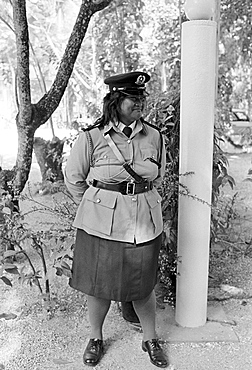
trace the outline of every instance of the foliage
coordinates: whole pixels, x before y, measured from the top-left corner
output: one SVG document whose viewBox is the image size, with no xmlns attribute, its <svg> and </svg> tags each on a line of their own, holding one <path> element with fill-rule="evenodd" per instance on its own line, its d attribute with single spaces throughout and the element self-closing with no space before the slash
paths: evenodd
<svg viewBox="0 0 252 370">
<path fill-rule="evenodd" d="M 96 46 L 99 51 L 99 56 L 97 63 L 100 68 L 99 71 L 101 75 L 105 78 L 112 74 L 121 73 L 128 71 L 136 70 L 138 68 L 140 55 L 138 47 L 139 41 L 141 41 L 141 36 L 140 34 L 143 27 L 143 11 L 144 2 L 141 0 L 134 1 L 116 0 L 106 9 L 101 13 L 96 15 L 99 21 L 95 23 L 93 31 L 95 35 Z M 115 42 L 115 40 L 120 40 L 120 42 Z"/>
<path fill-rule="evenodd" d="M 37 286 L 45 305 L 48 315 L 51 315 L 53 310 L 53 302 L 51 299 L 51 287 L 54 277 L 51 270 L 55 270 L 56 275 L 71 277 L 71 268 L 69 263 L 72 259 L 72 254 L 74 235 L 74 231 L 71 226 L 76 208 L 75 204 L 69 194 L 62 192 L 61 202 L 55 202 L 54 206 L 45 205 L 27 196 L 21 200 L 32 201 L 34 206 L 31 212 L 42 212 L 50 215 L 51 220 L 49 224 L 49 229 L 45 221 L 40 229 L 36 230 L 25 222 L 25 214 L 17 212 L 13 212 L 13 205 L 8 192 L 2 190 L 0 205 L 0 278 L 6 285 L 12 286 L 12 281 L 11 276 L 15 275 L 17 281 L 21 284 L 25 283 L 31 286 Z"/>
<path fill-rule="evenodd" d="M 177 2 L 173 0 L 166 1 L 158 0 L 154 1 L 146 0 L 139 0 L 132 3 L 130 0 L 117 0 L 102 12 L 96 15 L 97 20 L 93 28 L 95 36 L 96 49 L 96 64 L 98 73 L 100 78 L 104 78 L 112 74 L 127 72 L 138 69 L 148 71 L 152 77 L 147 89 L 152 93 L 156 91 L 164 91 L 168 88 L 175 88 L 179 82 L 180 36 L 180 31 L 177 7 Z M 100 89 L 101 94 L 104 95 L 104 90 Z M 173 78 L 175 74 L 177 78 Z"/>
<path fill-rule="evenodd" d="M 232 92 L 225 97 L 224 98 L 226 102 L 235 107 L 239 107 L 248 110 L 249 116 L 251 113 L 251 98 L 252 86 L 251 63 L 252 42 L 251 25 L 252 8 L 250 0 L 246 0 L 242 2 L 239 0 L 223 0 L 221 3 L 220 36 L 220 55 L 219 60 L 220 66 L 219 81 L 225 81 L 232 88 Z"/>
<path fill-rule="evenodd" d="M 221 187 L 225 186 L 227 183 L 232 189 L 235 185 L 235 181 L 233 177 L 228 174 L 228 161 L 226 156 L 220 147 L 219 143 L 222 139 L 218 137 L 218 130 L 215 130 L 214 137 L 214 142 L 213 165 L 213 169 L 212 192 L 212 205 L 215 206 L 219 200 L 220 192 Z"/>
<path fill-rule="evenodd" d="M 236 192 L 232 195 L 224 194 L 219 198 L 217 206 L 213 210 L 212 224 L 211 227 L 212 233 L 210 255 L 210 263 L 212 258 L 215 262 L 218 258 L 219 263 L 227 263 L 228 260 L 235 262 L 241 258 L 252 257 L 252 241 L 250 229 L 251 229 L 251 221 L 250 217 L 247 213 L 247 206 L 241 204 L 239 197 L 239 193 Z"/>
<path fill-rule="evenodd" d="M 60 59 L 54 79 L 49 82 L 50 88 L 48 89 L 44 88 L 43 94 L 36 103 L 33 102 L 34 96 L 33 87 L 31 81 L 31 76 L 30 51 L 33 51 L 29 30 L 33 26 L 36 28 L 35 16 L 31 16 L 27 11 L 28 7 L 25 0 L 21 2 L 16 0 L 10 3 L 13 8 L 13 16 L 11 29 L 14 30 L 16 43 L 16 52 L 17 68 L 13 74 L 13 82 L 17 108 L 16 123 L 18 135 L 18 149 L 14 179 L 15 194 L 21 194 L 28 179 L 31 166 L 34 134 L 37 129 L 48 121 L 59 105 L 67 88 L 77 58 L 92 15 L 108 6 L 112 0 L 102 0 L 98 2 L 90 0 L 80 3 L 78 8 L 79 10 L 71 33 L 66 44 L 64 52 Z M 38 67 L 41 74 L 42 76 L 41 68 Z M 42 4 L 36 3 L 38 7 Z M 59 2 L 55 2 L 56 7 Z M 47 15 L 48 7 L 45 11 Z"/>
<path fill-rule="evenodd" d="M 238 193 L 235 193 L 231 198 L 222 196 L 218 198 L 218 202 L 216 199 L 214 206 L 212 207 L 211 228 L 211 244 L 214 243 L 221 242 L 225 233 L 229 230 L 232 225 L 232 220 L 237 217 L 237 213 L 235 209 L 235 203 Z"/>
</svg>

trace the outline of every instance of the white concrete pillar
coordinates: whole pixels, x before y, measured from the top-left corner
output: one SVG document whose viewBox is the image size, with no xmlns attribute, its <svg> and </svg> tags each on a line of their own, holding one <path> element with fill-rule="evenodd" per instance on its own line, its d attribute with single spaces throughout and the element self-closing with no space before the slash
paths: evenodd
<svg viewBox="0 0 252 370">
<path fill-rule="evenodd" d="M 211 210 L 209 205 L 203 203 L 211 204 L 212 179 L 213 138 L 215 101 L 216 53 L 216 45 L 217 23 L 209 20 L 194 20 L 183 23 L 182 29 L 181 81 L 180 161 L 180 175 L 189 172 L 194 174 L 180 177 L 180 182 L 186 186 L 191 194 L 202 200 L 202 202 L 183 195 L 179 195 L 178 230 L 178 255 L 181 261 L 178 266 L 176 309 L 175 318 L 178 324 L 184 327 L 196 327 L 205 325 L 207 314 L 207 301 L 210 233 L 210 222 Z"/>
</svg>

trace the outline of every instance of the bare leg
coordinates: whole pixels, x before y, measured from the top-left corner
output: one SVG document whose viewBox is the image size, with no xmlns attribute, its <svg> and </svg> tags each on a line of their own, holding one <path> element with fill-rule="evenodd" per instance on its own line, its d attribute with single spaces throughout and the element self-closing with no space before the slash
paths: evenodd
<svg viewBox="0 0 252 370">
<path fill-rule="evenodd" d="M 138 300 L 133 302 L 134 307 L 137 314 L 140 320 L 143 332 L 143 341 L 151 340 L 152 339 L 156 339 L 155 321 L 156 315 L 156 299 L 154 289 L 151 294 L 149 296 L 142 300 Z"/>
<path fill-rule="evenodd" d="M 158 342 L 156 335 L 155 327 L 156 305 L 156 299 L 154 289 L 151 294 L 143 300 L 135 301 L 133 303 L 138 316 L 140 320 L 143 331 L 143 338 L 142 347 L 143 351 L 148 352 L 150 359 L 151 363 L 158 367 L 162 367 L 163 368 L 168 367 L 169 363 L 163 351 Z"/>
<path fill-rule="evenodd" d="M 102 330 L 103 324 L 108 311 L 110 307 L 111 301 L 109 300 L 97 298 L 92 296 L 88 296 L 87 299 L 88 306 L 89 320 L 91 327 L 90 338 L 92 338 L 103 339 Z"/>
</svg>

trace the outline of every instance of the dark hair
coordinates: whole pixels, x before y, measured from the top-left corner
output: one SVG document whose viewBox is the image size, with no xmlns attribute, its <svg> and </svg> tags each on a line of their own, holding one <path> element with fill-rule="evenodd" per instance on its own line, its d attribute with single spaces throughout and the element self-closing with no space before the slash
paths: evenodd
<svg viewBox="0 0 252 370">
<path fill-rule="evenodd" d="M 117 91 L 115 92 L 110 92 L 104 97 L 103 102 L 103 115 L 98 120 L 99 124 L 102 126 L 108 125 L 110 121 L 115 122 L 119 120 L 119 116 L 120 108 L 122 102 L 125 98 L 125 95 Z"/>
<path fill-rule="evenodd" d="M 95 123 L 96 127 L 98 124 L 100 127 L 104 127 L 104 126 L 109 124 L 110 121 L 115 122 L 119 121 L 120 109 L 122 101 L 126 98 L 127 98 L 127 95 L 119 91 L 112 91 L 114 92 L 110 92 L 104 97 L 103 102 L 103 114 Z"/>
</svg>

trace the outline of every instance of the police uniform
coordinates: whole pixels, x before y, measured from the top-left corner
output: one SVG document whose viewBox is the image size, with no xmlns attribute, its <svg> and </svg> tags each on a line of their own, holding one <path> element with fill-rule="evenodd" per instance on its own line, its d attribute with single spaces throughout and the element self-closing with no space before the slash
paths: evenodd
<svg viewBox="0 0 252 370">
<path fill-rule="evenodd" d="M 158 256 L 161 244 L 161 235 L 163 228 L 161 204 L 161 198 L 157 191 L 157 187 L 161 184 L 165 169 L 165 152 L 162 137 L 158 129 L 141 119 L 133 123 L 133 131 L 128 138 L 122 131 L 122 122 L 110 122 L 106 125 L 97 125 L 86 132 L 82 132 L 71 151 L 65 170 L 65 184 L 79 206 L 73 224 L 77 229 L 73 266 L 73 273 L 70 283 L 72 287 L 92 296 L 116 301 L 127 302 L 142 299 L 148 296 L 153 290 L 157 280 Z M 105 80 L 109 87 L 110 93 L 119 91 L 127 96 L 140 96 L 145 95 L 145 84 L 150 78 L 148 74 L 141 72 L 133 72 L 128 74 L 118 75 Z M 133 171 L 133 175 L 129 173 L 115 151 L 114 146 L 121 154 L 125 161 Z M 134 178 L 135 173 L 145 180 L 139 182 Z"/>
</svg>

